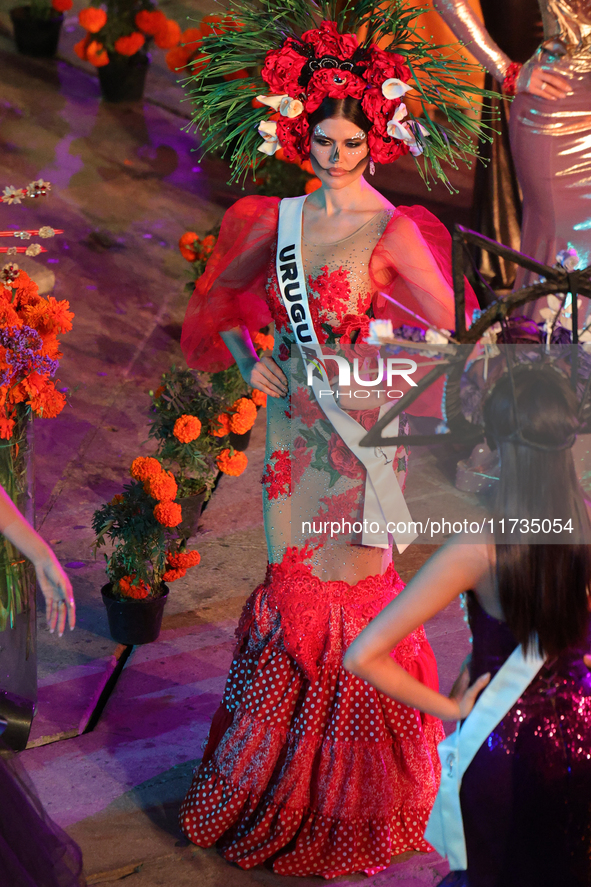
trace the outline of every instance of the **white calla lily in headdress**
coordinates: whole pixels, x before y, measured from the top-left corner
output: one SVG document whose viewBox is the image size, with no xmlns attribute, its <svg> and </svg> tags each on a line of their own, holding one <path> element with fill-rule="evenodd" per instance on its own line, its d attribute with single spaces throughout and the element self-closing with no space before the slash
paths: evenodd
<svg viewBox="0 0 591 887">
<path fill-rule="evenodd" d="M 409 146 L 410 153 L 414 156 L 418 156 L 423 153 L 423 148 L 416 138 L 416 131 L 423 137 L 429 136 L 429 131 L 421 124 L 417 121 L 407 122 L 402 122 L 407 115 L 407 108 L 405 104 L 401 103 L 396 110 L 393 117 L 387 124 L 387 132 L 389 136 L 400 140 Z"/>
<path fill-rule="evenodd" d="M 397 78 L 388 78 L 382 85 L 382 93 L 386 99 L 391 100 L 400 98 L 412 89 L 412 86 Z"/>
<path fill-rule="evenodd" d="M 277 125 L 276 121 L 262 121 L 258 126 L 258 131 L 263 139 L 263 144 L 258 146 L 258 151 L 268 155 L 273 155 L 279 149 L 279 141 L 277 135 Z"/>
<path fill-rule="evenodd" d="M 277 96 L 266 96 L 260 95 L 256 97 L 257 101 L 272 108 L 274 110 L 279 112 L 283 116 L 290 118 L 294 118 L 300 115 L 304 109 L 304 105 L 300 100 L 291 98 L 288 94 Z"/>
</svg>

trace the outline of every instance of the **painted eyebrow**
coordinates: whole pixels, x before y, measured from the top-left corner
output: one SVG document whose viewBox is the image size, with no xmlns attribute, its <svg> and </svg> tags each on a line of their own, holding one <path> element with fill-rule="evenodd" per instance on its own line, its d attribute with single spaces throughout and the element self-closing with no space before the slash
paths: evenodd
<svg viewBox="0 0 591 887">
<path fill-rule="evenodd" d="M 334 141 L 331 137 L 327 135 L 321 127 L 317 124 L 314 130 L 313 135 L 318 136 L 325 138 L 330 141 Z M 347 141 L 362 140 L 366 138 L 366 133 L 360 130 L 352 136 L 344 140 Z"/>
</svg>

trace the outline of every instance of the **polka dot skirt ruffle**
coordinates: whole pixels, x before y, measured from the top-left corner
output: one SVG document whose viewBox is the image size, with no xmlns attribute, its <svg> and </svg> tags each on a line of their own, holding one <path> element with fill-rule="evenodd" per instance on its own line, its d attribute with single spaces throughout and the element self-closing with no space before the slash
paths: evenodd
<svg viewBox="0 0 591 887">
<path fill-rule="evenodd" d="M 303 605 L 302 590 L 309 572 L 304 566 L 283 576 L 276 565 L 250 598 L 241 621 L 239 649 L 228 676 L 221 714 L 229 725 L 212 750 L 211 743 L 180 810 L 181 825 L 189 840 L 203 847 L 217 844 L 226 858 L 248 869 L 274 856 L 274 870 L 279 874 L 334 876 L 360 871 L 374 873 L 388 866 L 392 856 L 412 849 L 426 851 L 431 849 L 422 837 L 438 786 L 440 772 L 436 744 L 444 737 L 440 722 L 389 699 L 339 667 L 344 649 L 375 613 L 401 590 L 402 584 L 392 567 L 383 577 L 371 577 L 355 585 L 314 580 L 312 592 L 322 617 L 324 637 L 319 645 L 318 626 L 305 617 L 300 627 L 311 633 L 312 648 L 318 653 L 312 676 L 308 649 L 299 660 L 293 642 L 284 643 L 282 596 L 287 595 L 291 636 L 296 635 L 294 600 Z M 410 673 L 431 687 L 438 687 L 435 658 L 421 628 L 393 654 Z"/>
</svg>

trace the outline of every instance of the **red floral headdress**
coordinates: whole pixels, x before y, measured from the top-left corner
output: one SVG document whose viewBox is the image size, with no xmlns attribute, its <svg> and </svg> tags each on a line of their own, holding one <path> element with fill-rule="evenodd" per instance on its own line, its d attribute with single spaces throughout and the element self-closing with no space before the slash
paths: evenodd
<svg viewBox="0 0 591 887">
<path fill-rule="evenodd" d="M 388 163 L 409 152 L 420 159 L 419 167 L 425 178 L 431 175 L 448 182 L 440 161 L 469 160 L 477 152 L 475 135 L 483 136 L 474 96 L 481 98 L 485 93 L 471 84 L 472 66 L 453 54 L 453 48 L 434 46 L 422 38 L 412 23 L 420 12 L 395 1 L 383 8 L 373 0 L 344 0 L 344 8 L 337 8 L 337 0 L 323 0 L 321 22 L 316 0 L 238 0 L 229 0 L 229 13 L 212 34 L 202 39 L 200 55 L 185 83 L 194 105 L 193 123 L 202 135 L 202 151 L 216 150 L 231 155 L 233 178 L 239 178 L 281 147 L 287 160 L 307 159 L 310 148 L 309 117 L 326 98 L 357 98 L 371 123 L 367 141 L 373 161 Z M 422 114 L 420 122 L 407 109 L 403 97 L 412 88 L 423 111 L 434 106 L 439 115 Z M 360 42 L 356 32 L 371 35 Z M 261 104 L 268 107 L 262 119 Z M 446 119 L 446 128 L 436 121 Z"/>
<path fill-rule="evenodd" d="M 417 156 L 423 152 L 421 141 L 429 131 L 417 123 L 403 122 L 408 113 L 402 97 L 410 90 L 411 72 L 402 55 L 392 52 L 380 50 L 376 45 L 360 46 L 356 34 L 339 34 L 335 21 L 323 21 L 319 27 L 305 32 L 299 40 L 288 36 L 280 48 L 267 53 L 261 75 L 272 91 L 273 96 L 257 96 L 258 101 L 269 105 L 276 113 L 278 119 L 264 122 L 259 130 L 265 142 L 258 149 L 269 155 L 282 146 L 287 160 L 305 159 L 309 156 L 310 142 L 308 118 L 321 104 L 326 97 L 341 99 L 349 96 L 360 100 L 364 112 L 372 124 L 368 139 L 371 158 L 380 163 L 390 163 L 410 151 Z"/>
</svg>

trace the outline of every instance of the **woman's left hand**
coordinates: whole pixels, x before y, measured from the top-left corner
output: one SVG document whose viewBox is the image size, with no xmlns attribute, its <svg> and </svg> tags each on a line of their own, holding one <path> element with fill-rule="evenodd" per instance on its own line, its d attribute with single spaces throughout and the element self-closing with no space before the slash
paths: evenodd
<svg viewBox="0 0 591 887">
<path fill-rule="evenodd" d="M 558 74 L 551 68 L 543 64 L 538 63 L 531 65 L 524 65 L 517 81 L 517 93 L 526 92 L 541 98 L 553 101 L 563 99 L 572 92 L 571 84 L 567 78 Z"/>
<path fill-rule="evenodd" d="M 458 705 L 458 711 L 457 720 L 463 720 L 469 715 L 473 708 L 479 694 L 490 681 L 491 677 L 489 672 L 481 676 L 470 686 L 466 689 L 464 689 L 467 682 L 466 677 L 468 673 L 466 667 L 454 684 L 450 696 Z"/>
</svg>

